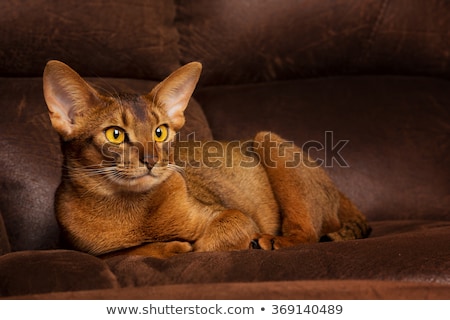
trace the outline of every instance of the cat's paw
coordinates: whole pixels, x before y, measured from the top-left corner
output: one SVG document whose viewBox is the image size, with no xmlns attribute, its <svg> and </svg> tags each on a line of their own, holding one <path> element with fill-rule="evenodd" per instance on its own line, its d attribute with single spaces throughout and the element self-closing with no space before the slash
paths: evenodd
<svg viewBox="0 0 450 320">
<path fill-rule="evenodd" d="M 276 250 L 283 248 L 290 247 L 304 243 L 317 242 L 317 239 L 312 239 L 309 237 L 302 237 L 298 235 L 292 236 L 276 236 L 268 234 L 257 234 L 250 243 L 249 246 L 250 249 Z"/>
<path fill-rule="evenodd" d="M 192 245 L 188 242 L 177 241 L 167 242 L 164 248 L 164 256 L 167 258 L 178 254 L 191 252 L 194 250 L 193 249 Z"/>
<path fill-rule="evenodd" d="M 252 249 L 273 250 L 278 249 L 278 247 L 275 247 L 275 236 L 266 234 L 258 234 L 260 235 L 255 235 L 253 240 L 250 243 L 249 248 Z"/>
<path fill-rule="evenodd" d="M 252 235 L 258 232 L 258 227 L 252 219 L 241 212 L 237 210 L 225 210 L 216 215 L 216 216 L 210 223 L 202 236 L 198 238 L 194 245 L 194 251 L 202 252 L 211 251 L 223 251 L 246 250 L 249 244 L 252 239 Z"/>
</svg>

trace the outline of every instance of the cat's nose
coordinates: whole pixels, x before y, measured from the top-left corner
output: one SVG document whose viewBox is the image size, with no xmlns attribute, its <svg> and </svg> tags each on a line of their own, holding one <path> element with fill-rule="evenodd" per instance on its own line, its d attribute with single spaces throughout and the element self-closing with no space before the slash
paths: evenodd
<svg viewBox="0 0 450 320">
<path fill-rule="evenodd" d="M 158 158 L 155 156 L 145 156 L 143 162 L 147 167 L 148 169 L 152 169 L 158 161 Z"/>
</svg>

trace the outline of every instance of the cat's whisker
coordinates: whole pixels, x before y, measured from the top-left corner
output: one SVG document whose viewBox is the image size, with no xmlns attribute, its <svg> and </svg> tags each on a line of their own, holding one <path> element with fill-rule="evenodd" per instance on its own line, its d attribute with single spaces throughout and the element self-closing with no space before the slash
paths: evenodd
<svg viewBox="0 0 450 320">
<path fill-rule="evenodd" d="M 63 165 L 63 168 L 70 169 L 97 169 L 111 167 L 115 165 L 115 162 L 113 161 L 104 161 L 100 164 L 94 164 L 90 165 L 82 166 L 78 164 L 72 165 Z"/>
<path fill-rule="evenodd" d="M 108 167 L 92 166 L 78 167 L 74 167 L 66 166 L 67 170 L 67 176 L 72 177 L 94 176 L 105 175 L 116 170 L 113 166 Z"/>
<path fill-rule="evenodd" d="M 79 172 L 89 173 L 94 172 L 107 172 L 111 170 L 115 170 L 115 168 L 113 167 L 99 167 L 97 168 L 69 168 L 70 171 Z"/>
</svg>

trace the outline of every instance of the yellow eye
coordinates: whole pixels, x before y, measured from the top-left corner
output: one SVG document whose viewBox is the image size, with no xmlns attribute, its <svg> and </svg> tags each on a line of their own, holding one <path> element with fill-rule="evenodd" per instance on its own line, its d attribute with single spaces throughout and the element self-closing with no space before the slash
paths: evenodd
<svg viewBox="0 0 450 320">
<path fill-rule="evenodd" d="M 112 128 L 108 128 L 105 132 L 105 135 L 108 141 L 115 144 L 121 144 L 125 139 L 125 133 L 123 129 L 116 127 L 110 127 Z"/>
<path fill-rule="evenodd" d="M 167 139 L 168 135 L 168 130 L 167 126 L 163 125 L 160 125 L 162 126 L 157 127 L 154 133 L 154 138 L 155 142 L 163 142 Z"/>
</svg>

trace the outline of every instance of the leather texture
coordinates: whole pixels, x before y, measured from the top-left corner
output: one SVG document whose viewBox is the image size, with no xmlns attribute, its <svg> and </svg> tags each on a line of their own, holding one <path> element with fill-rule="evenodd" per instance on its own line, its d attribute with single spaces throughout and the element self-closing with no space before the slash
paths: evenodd
<svg viewBox="0 0 450 320">
<path fill-rule="evenodd" d="M 0 297 L 26 299 L 429 299 L 450 299 L 450 81 L 450 2 L 446 0 L 294 0 L 272 1 L 248 0 L 184 0 L 80 1 L 6 0 L 1 3 L 0 37 Z M 167 260 L 134 256 L 118 256 L 102 259 L 71 250 L 59 242 L 59 229 L 53 214 L 53 194 L 61 178 L 61 155 L 58 137 L 51 127 L 42 93 L 42 71 L 48 59 L 58 59 L 70 65 L 100 89 L 146 92 L 180 65 L 194 60 L 202 62 L 204 68 L 200 83 L 187 110 L 187 121 L 183 136 L 194 132 L 197 139 L 250 139 L 258 130 L 271 130 L 305 148 L 315 160 L 319 160 L 336 183 L 369 218 L 373 231 L 368 239 L 335 243 L 331 242 L 303 245 L 272 252 L 256 250 L 183 254 Z"/>
<path fill-rule="evenodd" d="M 19 0 L 2 1 L 2 14 L 0 18 L 0 73 L 9 76 L 41 76 L 46 62 L 51 59 L 64 61 L 84 76 L 101 77 L 109 76 L 154 79 L 159 81 L 180 66 L 178 54 L 178 33 L 173 23 L 175 16 L 175 4 L 171 1 L 160 0 L 154 1 L 132 0 L 125 3 L 119 0 L 95 0 L 84 3 L 74 0 L 63 1 L 53 0 L 36 0 L 25 3 Z"/>
<path fill-rule="evenodd" d="M 205 69 L 201 81 L 205 84 L 236 84 L 315 77 L 323 77 L 346 74 L 390 74 L 427 75 L 449 77 L 448 53 L 450 48 L 448 37 L 450 22 L 446 14 L 450 9 L 450 4 L 445 0 L 332 0 L 308 1 L 286 0 L 282 1 L 236 0 L 223 0 L 217 1 L 200 0 L 196 1 L 179 1 L 177 24 L 180 31 L 180 41 L 181 59 L 183 63 L 197 59 L 204 63 Z"/>
</svg>

